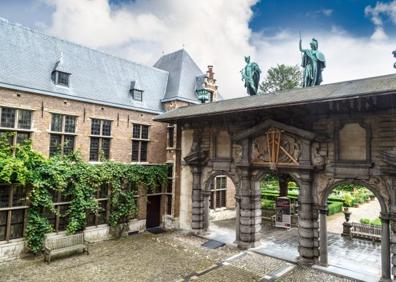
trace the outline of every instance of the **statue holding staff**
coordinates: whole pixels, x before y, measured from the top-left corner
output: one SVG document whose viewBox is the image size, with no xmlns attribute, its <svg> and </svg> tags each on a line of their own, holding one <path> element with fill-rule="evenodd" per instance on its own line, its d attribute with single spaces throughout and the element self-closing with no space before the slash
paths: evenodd
<svg viewBox="0 0 396 282">
<path fill-rule="evenodd" d="M 325 58 L 323 54 L 318 49 L 318 42 L 314 37 L 310 44 L 311 49 L 302 49 L 302 41 L 300 35 L 299 48 L 303 55 L 302 58 L 302 67 L 304 68 L 303 77 L 303 87 L 307 87 L 319 85 L 322 81 L 322 72 L 326 65 Z"/>
</svg>

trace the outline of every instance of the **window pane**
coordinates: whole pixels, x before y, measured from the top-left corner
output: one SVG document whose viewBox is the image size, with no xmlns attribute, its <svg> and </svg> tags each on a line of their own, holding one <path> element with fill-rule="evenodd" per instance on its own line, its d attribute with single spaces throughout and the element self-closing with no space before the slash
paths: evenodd
<svg viewBox="0 0 396 282">
<path fill-rule="evenodd" d="M 13 210 L 12 213 L 11 218 L 11 222 L 10 239 L 14 239 L 23 237 L 23 230 L 24 220 L 25 210 L 23 209 L 19 210 Z"/>
<path fill-rule="evenodd" d="M 44 209 L 43 215 L 47 218 L 53 230 L 55 230 L 56 217 L 54 213 L 50 212 L 46 209 Z"/>
<path fill-rule="evenodd" d="M 217 191 L 219 189 L 226 189 L 226 177 L 217 177 L 216 180 L 216 187 Z"/>
<path fill-rule="evenodd" d="M 106 222 L 106 215 L 107 205 L 107 201 L 101 201 L 99 202 L 98 219 L 98 224 L 105 224 Z"/>
<path fill-rule="evenodd" d="M 216 191 L 216 208 L 217 208 L 221 207 L 221 194 L 220 192 L 222 191 Z"/>
<path fill-rule="evenodd" d="M 103 124 L 102 135 L 105 136 L 111 136 L 111 121 L 105 120 L 104 119 Z"/>
<path fill-rule="evenodd" d="M 102 138 L 102 144 L 101 149 L 103 153 L 103 157 L 106 159 L 109 159 L 110 153 L 110 139 L 104 138 Z"/>
<path fill-rule="evenodd" d="M 145 125 L 142 125 L 142 134 L 141 138 L 144 139 L 148 139 L 148 131 L 149 127 Z"/>
<path fill-rule="evenodd" d="M 139 141 L 132 141 L 132 161 L 139 161 Z"/>
<path fill-rule="evenodd" d="M 18 206 L 22 206 L 26 205 L 26 192 L 25 187 L 17 185 L 19 186 L 15 186 L 14 189 L 12 205 L 14 207 Z"/>
<path fill-rule="evenodd" d="M 133 89 L 133 99 L 138 101 L 142 101 L 142 96 L 143 92 L 139 90 Z"/>
<path fill-rule="evenodd" d="M 70 85 L 69 84 L 69 74 L 67 73 L 62 72 L 58 72 L 58 84 L 66 86 Z"/>
<path fill-rule="evenodd" d="M 107 184 L 102 184 L 99 188 L 99 198 L 108 198 L 108 191 L 109 185 Z"/>
<path fill-rule="evenodd" d="M 70 133 L 75 133 L 76 121 L 76 117 L 72 116 L 65 116 L 65 132 Z"/>
<path fill-rule="evenodd" d="M 18 132 L 17 134 L 17 138 L 16 142 L 19 144 L 23 144 L 22 143 L 30 138 L 30 134 L 25 132 Z"/>
<path fill-rule="evenodd" d="M 13 128 L 15 127 L 15 122 L 16 110 L 11 108 L 2 108 L 1 113 L 1 125 L 2 127 Z"/>
<path fill-rule="evenodd" d="M 91 135 L 100 135 L 100 131 L 101 121 L 97 119 L 92 119 L 91 130 Z"/>
<path fill-rule="evenodd" d="M 0 208 L 8 207 L 9 205 L 9 194 L 11 186 L 9 185 L 0 185 Z"/>
<path fill-rule="evenodd" d="M 95 137 L 91 137 L 90 149 L 90 161 L 98 161 L 99 159 L 99 138 Z"/>
<path fill-rule="evenodd" d="M 50 137 L 50 145 L 49 152 L 50 156 L 53 156 L 59 153 L 61 148 L 61 135 L 51 134 Z"/>
<path fill-rule="evenodd" d="M 140 158 L 140 161 L 144 162 L 147 161 L 147 148 L 148 142 L 141 142 Z"/>
<path fill-rule="evenodd" d="M 60 211 L 59 224 L 58 231 L 62 231 L 66 230 L 68 222 L 68 218 L 66 214 L 68 207 L 68 205 L 61 205 L 60 207 Z"/>
<path fill-rule="evenodd" d="M 135 124 L 133 126 L 133 138 L 140 138 L 140 133 L 141 125 Z"/>
<path fill-rule="evenodd" d="M 169 148 L 173 148 L 174 146 L 174 127 L 168 127 L 168 146 Z"/>
<path fill-rule="evenodd" d="M 31 127 L 31 120 L 32 112 L 27 110 L 19 110 L 18 121 L 18 128 L 23 129 L 30 129 Z"/>
<path fill-rule="evenodd" d="M 64 139 L 64 146 L 63 153 L 66 155 L 72 153 L 74 150 L 74 145 L 75 137 L 73 136 L 66 136 L 65 134 Z"/>
<path fill-rule="evenodd" d="M 1 212 L 0 213 L 0 241 L 4 241 L 6 239 L 6 235 L 7 217 L 7 213 L 9 212 L 3 211 Z"/>
<path fill-rule="evenodd" d="M 51 131 L 60 132 L 62 132 L 63 122 L 63 116 L 59 114 L 52 114 Z"/>
<path fill-rule="evenodd" d="M 95 213 L 88 213 L 86 217 L 87 226 L 95 226 L 95 217 L 96 217 Z"/>
</svg>

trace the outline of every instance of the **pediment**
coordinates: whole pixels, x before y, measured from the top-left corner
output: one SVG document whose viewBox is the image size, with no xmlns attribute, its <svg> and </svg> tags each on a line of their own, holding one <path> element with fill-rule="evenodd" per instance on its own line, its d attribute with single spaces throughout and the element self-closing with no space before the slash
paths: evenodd
<svg viewBox="0 0 396 282">
<path fill-rule="evenodd" d="M 315 133 L 305 130 L 292 126 L 279 122 L 269 119 L 255 126 L 248 129 L 242 131 L 234 135 L 233 140 L 237 142 L 244 139 L 252 137 L 256 137 L 262 135 L 271 128 L 276 128 L 280 130 L 301 138 L 308 140 L 312 140 L 316 137 Z"/>
</svg>

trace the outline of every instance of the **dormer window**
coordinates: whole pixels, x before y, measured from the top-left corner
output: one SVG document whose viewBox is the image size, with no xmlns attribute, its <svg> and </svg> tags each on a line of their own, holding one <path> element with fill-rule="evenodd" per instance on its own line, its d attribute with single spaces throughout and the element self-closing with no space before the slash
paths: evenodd
<svg viewBox="0 0 396 282">
<path fill-rule="evenodd" d="M 143 91 L 141 90 L 135 89 L 131 89 L 131 91 L 132 99 L 138 101 L 142 101 L 143 97 Z"/>
<path fill-rule="evenodd" d="M 66 86 L 64 87 L 69 87 L 69 83 L 70 73 L 63 72 L 59 71 L 53 71 L 52 75 L 52 79 L 55 84 L 57 85 Z"/>
<path fill-rule="evenodd" d="M 139 90 L 141 89 L 136 81 L 131 81 L 130 90 L 129 90 L 133 100 L 138 101 L 142 101 L 143 99 L 143 90 Z"/>
</svg>

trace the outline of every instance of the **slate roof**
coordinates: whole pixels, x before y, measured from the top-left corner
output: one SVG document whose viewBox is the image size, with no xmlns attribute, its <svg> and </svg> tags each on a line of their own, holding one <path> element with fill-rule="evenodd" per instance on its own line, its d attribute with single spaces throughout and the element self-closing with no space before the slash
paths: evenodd
<svg viewBox="0 0 396 282">
<path fill-rule="evenodd" d="M 289 107 L 295 105 L 329 101 L 368 95 L 372 95 L 388 93 L 396 93 L 396 74 L 381 76 L 342 82 L 312 87 L 289 90 L 276 92 L 268 95 L 254 96 L 248 96 L 240 98 L 232 99 L 180 108 L 164 113 L 154 118 L 156 121 L 174 121 L 187 118 L 216 115 L 233 112 L 234 113 L 252 110 L 265 109 L 280 107 Z"/>
<path fill-rule="evenodd" d="M 190 81 L 195 81 L 195 74 L 199 69 L 188 54 L 183 50 L 164 56 L 160 58 L 165 62 L 162 69 L 143 65 L 109 55 L 99 51 L 53 37 L 17 24 L 10 23 L 4 19 L 0 19 L 0 87 L 83 101 L 147 112 L 158 113 L 163 112 L 162 99 L 179 95 L 190 99 L 193 94 L 195 85 L 191 85 Z M 55 85 L 51 79 L 51 73 L 54 69 L 71 73 L 69 88 Z M 139 89 L 144 91 L 142 102 L 133 100 L 129 92 L 132 81 Z"/>
<path fill-rule="evenodd" d="M 165 95 L 162 101 L 164 102 L 174 100 L 181 100 L 193 103 L 199 103 L 195 94 L 196 82 L 196 77 L 204 75 L 204 74 L 199 68 L 188 53 L 183 49 L 174 52 L 163 56 L 154 64 L 154 67 L 164 70 L 169 72 L 169 79 Z"/>
</svg>

